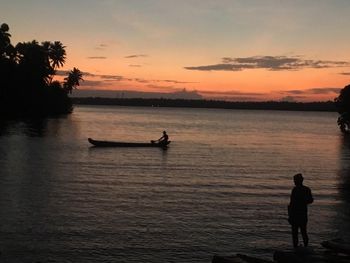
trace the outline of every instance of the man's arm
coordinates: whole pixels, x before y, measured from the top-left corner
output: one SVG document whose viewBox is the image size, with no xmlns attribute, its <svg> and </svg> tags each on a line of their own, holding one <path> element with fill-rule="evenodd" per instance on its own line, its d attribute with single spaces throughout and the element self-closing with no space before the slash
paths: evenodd
<svg viewBox="0 0 350 263">
<path fill-rule="evenodd" d="M 313 203 L 314 199 L 313 198 L 312 193 L 310 188 L 308 188 L 308 194 L 307 203 L 309 204 Z"/>
</svg>

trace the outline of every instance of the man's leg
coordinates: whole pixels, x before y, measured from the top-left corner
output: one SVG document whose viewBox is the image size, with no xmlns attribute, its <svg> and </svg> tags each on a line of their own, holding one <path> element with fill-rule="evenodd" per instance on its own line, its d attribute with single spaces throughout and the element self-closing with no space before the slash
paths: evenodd
<svg viewBox="0 0 350 263">
<path fill-rule="evenodd" d="M 294 248 L 298 247 L 298 226 L 296 225 L 292 225 L 292 234 L 293 244 Z"/>
<path fill-rule="evenodd" d="M 302 236 L 304 245 L 306 248 L 308 245 L 309 240 L 307 232 L 307 224 L 304 224 L 300 226 Z"/>
</svg>

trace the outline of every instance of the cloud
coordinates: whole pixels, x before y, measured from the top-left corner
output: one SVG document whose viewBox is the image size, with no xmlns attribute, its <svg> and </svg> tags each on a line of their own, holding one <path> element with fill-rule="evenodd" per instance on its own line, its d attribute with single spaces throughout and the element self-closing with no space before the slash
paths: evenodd
<svg viewBox="0 0 350 263">
<path fill-rule="evenodd" d="M 96 46 L 95 47 L 96 50 L 104 50 L 109 46 L 106 44 L 103 43 L 99 44 Z"/>
<path fill-rule="evenodd" d="M 189 66 L 184 68 L 188 70 L 211 71 L 239 71 L 249 69 L 264 69 L 273 71 L 292 70 L 300 70 L 306 68 L 312 68 L 316 69 L 325 68 L 346 67 L 350 66 L 350 62 L 346 61 L 313 60 L 307 60 L 303 59 L 299 56 L 288 57 L 286 56 L 253 56 L 251 57 L 243 57 L 239 58 L 223 57 L 221 63 L 211 65 L 197 66 Z"/>
<path fill-rule="evenodd" d="M 121 81 L 125 80 L 126 79 L 122 76 L 118 75 L 94 75 L 100 77 L 102 79 L 106 80 Z"/>
<path fill-rule="evenodd" d="M 61 76 L 66 76 L 70 73 L 69 72 L 68 70 L 57 70 L 56 73 L 56 75 Z"/>
<path fill-rule="evenodd" d="M 61 76 L 67 76 L 70 72 L 70 70 L 57 70 L 56 73 L 56 75 Z M 92 73 L 86 72 L 82 72 L 84 77 L 95 77 L 99 75 L 97 75 Z"/>
<path fill-rule="evenodd" d="M 90 59 L 107 59 L 107 57 L 103 56 L 91 56 L 86 58 Z"/>
<path fill-rule="evenodd" d="M 236 95 L 243 96 L 265 96 L 266 94 L 267 93 L 262 93 L 244 92 L 233 90 L 229 90 L 231 91 L 201 91 L 201 94 L 211 95 L 215 95 L 220 96 L 220 95 L 225 96 L 238 96 Z"/>
<path fill-rule="evenodd" d="M 169 79 L 161 80 L 156 80 L 140 78 L 134 77 L 136 78 L 128 78 L 120 75 L 98 74 L 87 72 L 83 72 L 83 76 L 86 81 L 90 80 L 86 78 L 88 78 L 92 81 L 96 81 L 96 83 L 100 83 L 102 87 L 103 86 L 103 82 L 130 82 L 133 84 L 136 82 L 141 84 L 148 85 L 145 87 L 150 87 L 150 85 L 159 83 L 164 84 L 169 84 L 180 85 L 192 83 L 197 83 L 195 82 L 189 82 L 174 80 Z M 68 71 L 64 71 L 60 70 L 62 71 L 57 71 L 57 75 L 64 76 L 65 76 L 70 72 Z M 166 85 L 161 86 L 153 85 L 152 89 L 153 88 L 158 87 L 170 88 L 170 86 L 164 86 Z M 174 88 L 174 89 L 178 90 L 178 87 Z M 87 82 L 85 86 L 88 86 Z"/>
<path fill-rule="evenodd" d="M 135 55 L 130 55 L 123 57 L 126 58 L 135 58 L 144 57 L 148 57 L 148 55 L 142 54 L 133 54 Z"/>
<path fill-rule="evenodd" d="M 342 75 L 346 75 L 346 76 L 350 75 L 350 72 L 343 72 L 338 74 Z"/>
<path fill-rule="evenodd" d="M 286 97 L 282 97 L 280 100 L 280 101 L 285 102 L 296 102 L 299 98 L 300 100 L 300 96 L 284 96 Z"/>
<path fill-rule="evenodd" d="M 143 67 L 141 65 L 135 64 L 130 64 L 129 67 Z"/>
<path fill-rule="evenodd" d="M 98 87 L 102 85 L 104 83 L 101 81 L 87 80 L 83 80 L 85 81 L 81 83 L 81 86 L 88 87 Z"/>
<path fill-rule="evenodd" d="M 281 93 L 289 94 L 294 95 L 324 95 L 338 93 L 342 89 L 338 88 L 329 87 L 325 87 L 323 88 L 314 88 L 302 90 L 293 90 L 281 91 Z"/>
<path fill-rule="evenodd" d="M 173 80 L 165 79 L 167 80 L 152 80 L 155 82 L 163 82 L 177 84 L 188 84 L 199 83 L 197 82 L 188 82 Z"/>
</svg>

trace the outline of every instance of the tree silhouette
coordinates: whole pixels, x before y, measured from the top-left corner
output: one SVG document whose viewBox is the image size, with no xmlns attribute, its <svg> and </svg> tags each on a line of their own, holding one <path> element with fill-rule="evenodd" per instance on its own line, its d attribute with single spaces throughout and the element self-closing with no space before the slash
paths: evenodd
<svg viewBox="0 0 350 263">
<path fill-rule="evenodd" d="M 0 53 L 2 56 L 6 55 L 6 51 L 7 49 L 11 44 L 10 39 L 11 35 L 8 33 L 9 29 L 9 26 L 7 24 L 3 23 L 0 27 Z"/>
<path fill-rule="evenodd" d="M 335 102 L 337 107 L 337 109 L 340 115 L 337 122 L 339 126 L 341 131 L 344 133 L 349 133 L 350 135 L 350 85 L 346 85 L 340 92 L 339 97 L 335 98 Z"/>
<path fill-rule="evenodd" d="M 56 42 L 50 42 L 49 51 L 49 57 L 51 64 L 51 66 L 55 69 L 63 66 L 65 62 L 66 56 L 65 46 L 59 41 L 54 41 Z"/>
<path fill-rule="evenodd" d="M 82 72 L 78 69 L 74 67 L 73 70 L 70 71 L 68 75 L 69 76 L 65 78 L 65 82 L 63 86 L 65 91 L 70 94 L 71 94 L 73 89 L 78 88 L 76 87 L 80 85 L 80 81 L 83 81 L 82 75 L 83 76 Z"/>
<path fill-rule="evenodd" d="M 17 43 L 15 47 L 11 43 L 11 37 L 8 24 L 1 24 L 0 30 L 0 115 L 18 116 L 27 115 L 43 116 L 55 114 L 66 114 L 72 112 L 72 102 L 68 95 L 73 89 L 77 87 L 82 79 L 82 73 L 79 69 L 75 68 L 69 73 L 63 84 L 57 81 L 52 81 L 56 73 L 56 69 L 62 67 L 66 60 L 66 53 L 65 46 L 59 41 L 45 41 L 40 44 L 35 40 L 28 42 L 23 42 Z"/>
</svg>

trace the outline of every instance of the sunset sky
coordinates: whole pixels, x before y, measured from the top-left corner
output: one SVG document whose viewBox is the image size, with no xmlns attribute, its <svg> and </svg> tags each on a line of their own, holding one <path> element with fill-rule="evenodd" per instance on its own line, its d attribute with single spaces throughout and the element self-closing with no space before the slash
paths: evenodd
<svg viewBox="0 0 350 263">
<path fill-rule="evenodd" d="M 7 23 L 10 27 L 11 39 L 13 44 L 24 41 L 39 40 L 61 41 L 67 48 L 67 61 L 62 71 L 76 67 L 85 73 L 83 85 L 79 89 L 100 90 L 131 90 L 168 93 L 182 91 L 195 92 L 206 98 L 237 100 L 287 100 L 306 101 L 331 100 L 338 95 L 339 89 L 350 83 L 350 0 L 179 0 L 175 1 L 163 0 L 1 0 L 0 23 Z"/>
</svg>

